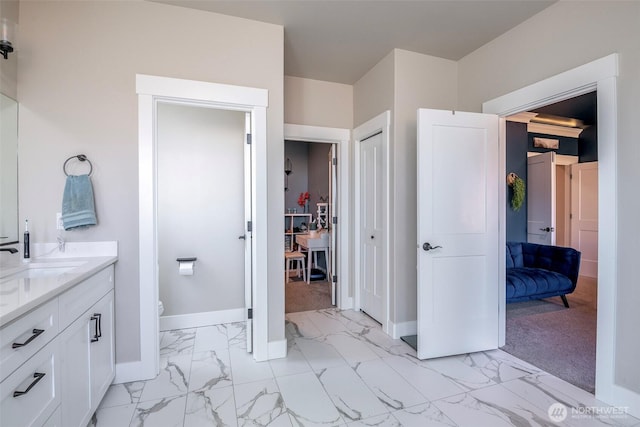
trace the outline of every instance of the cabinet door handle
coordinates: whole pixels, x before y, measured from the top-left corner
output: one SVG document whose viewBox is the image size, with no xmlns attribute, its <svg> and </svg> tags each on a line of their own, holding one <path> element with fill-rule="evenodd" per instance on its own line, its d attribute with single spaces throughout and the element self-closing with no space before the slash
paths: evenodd
<svg viewBox="0 0 640 427">
<path fill-rule="evenodd" d="M 15 398 L 23 395 L 28 393 L 45 375 L 45 373 L 41 373 L 35 372 L 33 375 L 34 379 L 35 378 L 27 388 L 23 391 L 14 391 L 13 396 Z"/>
<path fill-rule="evenodd" d="M 97 342 L 102 335 L 101 332 L 101 313 L 95 313 L 90 317 L 91 321 L 95 321 L 95 331 L 94 335 L 91 339 L 91 342 Z"/>
<path fill-rule="evenodd" d="M 32 332 L 33 335 L 28 338 L 25 342 L 21 343 L 15 343 L 15 341 L 12 345 L 12 349 L 14 349 L 22 347 L 27 345 L 44 332 L 44 330 L 42 329 L 33 329 Z"/>
</svg>

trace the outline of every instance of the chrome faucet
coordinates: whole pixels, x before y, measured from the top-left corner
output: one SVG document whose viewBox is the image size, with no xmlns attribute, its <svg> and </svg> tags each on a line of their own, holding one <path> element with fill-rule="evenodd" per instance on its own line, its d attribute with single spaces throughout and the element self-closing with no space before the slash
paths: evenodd
<svg viewBox="0 0 640 427">
<path fill-rule="evenodd" d="M 18 250 L 14 248 L 10 247 L 8 248 L 0 248 L 0 251 L 6 251 L 11 253 L 14 254 L 18 252 Z"/>
</svg>

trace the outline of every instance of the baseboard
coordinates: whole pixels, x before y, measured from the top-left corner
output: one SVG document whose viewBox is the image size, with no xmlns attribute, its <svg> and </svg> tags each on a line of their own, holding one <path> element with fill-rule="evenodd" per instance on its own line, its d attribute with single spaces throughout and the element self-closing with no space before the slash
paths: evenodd
<svg viewBox="0 0 640 427">
<path fill-rule="evenodd" d="M 618 408 L 637 418 L 640 418 L 640 394 L 639 394 L 620 386 L 614 385 L 613 388 L 613 402 L 608 402 L 612 405 L 614 405 Z"/>
<path fill-rule="evenodd" d="M 273 359 L 284 358 L 287 356 L 287 339 L 282 339 L 284 340 L 270 341 L 268 343 L 268 358 L 269 360 Z"/>
<path fill-rule="evenodd" d="M 598 261 L 588 261 L 582 260 L 580 266 L 579 275 L 597 279 L 598 275 Z"/>
<path fill-rule="evenodd" d="M 347 298 L 343 298 L 339 307 L 338 308 L 342 310 L 346 310 L 353 309 L 354 307 L 354 299 L 353 297 L 349 297 Z"/>
<path fill-rule="evenodd" d="M 417 335 L 417 321 L 410 321 L 397 323 L 397 324 L 390 321 L 390 329 L 389 327 L 390 334 L 394 339 L 398 339 L 403 336 L 413 335 Z"/>
<path fill-rule="evenodd" d="M 164 316 L 160 317 L 159 327 L 160 331 L 201 327 L 227 323 L 240 322 L 245 320 L 245 308 L 239 308 L 237 309 L 223 310 L 180 315 Z"/>
<path fill-rule="evenodd" d="M 115 368 L 115 377 L 112 384 L 118 384 L 136 381 L 140 381 L 152 379 L 156 377 L 156 373 L 152 372 L 140 361 L 133 362 L 116 363 Z"/>
</svg>

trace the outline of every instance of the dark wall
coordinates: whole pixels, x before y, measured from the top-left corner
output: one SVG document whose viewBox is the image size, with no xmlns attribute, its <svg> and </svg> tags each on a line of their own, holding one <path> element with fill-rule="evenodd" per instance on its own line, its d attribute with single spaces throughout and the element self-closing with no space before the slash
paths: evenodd
<svg viewBox="0 0 640 427">
<path fill-rule="evenodd" d="M 597 125 L 592 125 L 581 132 L 579 139 L 579 163 L 588 162 L 593 162 L 598 160 L 597 137 Z"/>
<path fill-rule="evenodd" d="M 579 152 L 578 147 L 578 139 L 576 138 L 567 137 L 535 133 L 528 133 L 528 151 L 541 153 L 555 150 L 556 154 L 578 156 Z M 551 149 L 534 147 L 534 137 L 559 140 L 559 149 Z"/>
<path fill-rule="evenodd" d="M 527 123 L 506 122 L 506 173 L 515 172 L 527 185 L 527 162 L 528 140 Z M 520 210 L 516 212 L 511 208 L 512 189 L 508 186 L 507 196 L 506 219 L 506 237 L 507 241 L 516 241 L 527 242 L 527 202 L 526 198 Z"/>
</svg>

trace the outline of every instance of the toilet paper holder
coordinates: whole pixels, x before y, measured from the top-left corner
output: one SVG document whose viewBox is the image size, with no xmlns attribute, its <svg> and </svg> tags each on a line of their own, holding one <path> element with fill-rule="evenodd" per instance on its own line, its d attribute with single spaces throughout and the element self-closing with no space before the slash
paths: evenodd
<svg viewBox="0 0 640 427">
<path fill-rule="evenodd" d="M 182 258 L 177 258 L 178 264 L 179 262 L 178 274 L 182 276 L 192 276 L 194 273 L 194 264 L 197 259 L 196 257 L 184 257 Z"/>
</svg>

